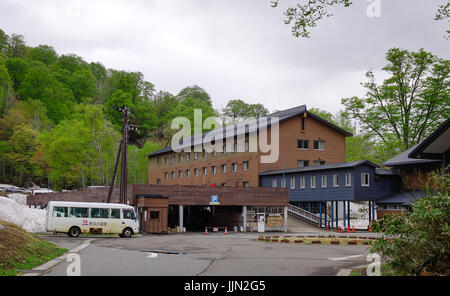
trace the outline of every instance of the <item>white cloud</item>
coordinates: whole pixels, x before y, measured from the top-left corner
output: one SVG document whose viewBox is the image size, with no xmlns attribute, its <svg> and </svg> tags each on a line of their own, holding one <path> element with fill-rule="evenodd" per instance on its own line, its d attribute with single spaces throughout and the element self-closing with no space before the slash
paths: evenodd
<svg viewBox="0 0 450 296">
<path fill-rule="evenodd" d="M 319 107 L 335 113 L 340 107 L 340 98 L 356 95 L 364 95 L 364 91 L 360 84 L 365 79 L 364 74 L 369 69 L 379 70 L 384 64 L 384 55 L 388 48 L 398 46 L 413 50 L 423 47 L 442 57 L 447 57 L 448 42 L 442 36 L 446 29 L 445 23 L 432 21 L 438 5 L 429 5 L 429 0 L 383 0 L 382 17 L 378 19 L 369 19 L 366 14 L 367 1 L 359 1 L 349 8 L 336 8 L 334 17 L 319 23 L 319 27 L 313 30 L 311 39 L 298 39 L 291 36 L 289 27 L 283 24 L 282 8 L 270 8 L 270 0 L 229 0 L 225 1 L 197 0 L 34 0 L 3 0 L 0 4 L 0 27 L 9 34 L 15 33 L 24 35 L 30 45 L 46 44 L 54 46 L 59 53 L 75 53 L 89 61 L 99 61 L 110 68 L 141 72 L 159 89 L 176 93 L 187 85 L 197 84 L 206 89 L 213 98 L 216 109 L 226 105 L 227 100 L 238 98 L 254 103 L 262 103 L 270 109 L 281 109 L 306 104 L 310 107 Z M 295 1 L 280 1 L 284 5 Z"/>
</svg>

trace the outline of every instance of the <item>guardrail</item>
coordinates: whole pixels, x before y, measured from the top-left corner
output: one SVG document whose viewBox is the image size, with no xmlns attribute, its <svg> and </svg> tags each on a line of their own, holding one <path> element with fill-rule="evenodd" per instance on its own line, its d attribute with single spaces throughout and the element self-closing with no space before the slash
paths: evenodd
<svg viewBox="0 0 450 296">
<path fill-rule="evenodd" d="M 299 218 L 304 221 L 314 225 L 318 227 L 320 227 L 324 226 L 324 218 L 321 219 L 320 215 L 316 214 L 310 212 L 295 206 L 291 205 L 289 205 L 288 209 L 288 213 Z"/>
</svg>

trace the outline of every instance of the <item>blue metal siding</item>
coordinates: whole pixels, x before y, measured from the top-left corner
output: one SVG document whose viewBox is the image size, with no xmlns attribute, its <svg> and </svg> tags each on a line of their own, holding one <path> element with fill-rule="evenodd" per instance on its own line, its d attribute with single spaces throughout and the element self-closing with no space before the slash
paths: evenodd
<svg viewBox="0 0 450 296">
<path fill-rule="evenodd" d="M 285 174 L 286 182 L 286 187 L 290 188 L 290 179 L 294 176 L 296 185 L 294 189 L 289 190 L 290 201 L 294 202 L 303 201 L 351 201 L 376 200 L 398 191 L 401 183 L 397 176 L 378 176 L 375 181 L 375 168 L 369 165 L 362 165 L 352 169 L 340 169 L 323 171 L 287 173 Z M 277 187 L 281 187 L 281 181 L 284 175 L 280 174 L 279 175 L 261 176 L 260 181 L 262 187 L 272 187 L 272 180 L 277 178 Z M 361 186 L 361 173 L 369 173 L 369 186 L 365 187 Z M 347 187 L 345 184 L 345 173 L 351 173 L 351 186 Z M 333 175 L 339 174 L 339 187 L 333 187 Z M 327 187 L 322 189 L 322 176 L 327 175 Z M 305 176 L 305 189 L 300 189 L 300 178 Z M 311 177 L 316 176 L 316 188 L 311 188 Z"/>
</svg>

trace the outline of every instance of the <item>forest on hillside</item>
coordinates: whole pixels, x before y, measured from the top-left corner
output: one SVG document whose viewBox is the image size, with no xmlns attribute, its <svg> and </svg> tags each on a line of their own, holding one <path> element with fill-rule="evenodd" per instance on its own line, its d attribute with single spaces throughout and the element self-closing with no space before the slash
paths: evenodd
<svg viewBox="0 0 450 296">
<path fill-rule="evenodd" d="M 232 121 L 238 118 L 266 116 L 269 112 L 262 104 L 249 104 L 240 99 L 231 99 L 223 110 L 214 110 L 213 100 L 205 90 L 197 85 L 188 86 L 175 95 L 163 90 L 157 91 L 154 84 L 146 80 L 141 72 L 131 72 L 106 68 L 101 62 L 87 62 L 81 57 L 74 54 L 59 55 L 51 45 L 41 45 L 34 47 L 27 46 L 24 36 L 15 34 L 8 35 L 0 29 L 0 182 L 10 183 L 20 186 L 28 186 L 35 184 L 56 189 L 71 189 L 94 185 L 109 185 L 121 136 L 122 114 L 117 108 L 125 106 L 131 110 L 131 123 L 139 126 L 138 131 L 130 133 L 130 145 L 128 151 L 129 183 L 147 183 L 147 154 L 169 145 L 172 135 L 176 132 L 170 128 L 173 118 L 184 116 L 193 121 L 194 109 L 202 109 L 203 119 L 213 116 Z M 391 48 L 386 55 L 388 64 L 383 70 L 392 74 L 393 78 L 378 86 L 369 71 L 367 76 L 369 80 L 364 86 L 369 92 L 365 98 L 352 97 L 341 100 L 346 109 L 335 114 L 315 108 L 308 110 L 353 133 L 355 137 L 347 138 L 347 161 L 367 159 L 380 163 L 419 142 L 449 115 L 449 61 L 437 58 L 425 51 L 413 52 Z M 407 111 L 394 98 L 411 97 Z M 415 84 L 417 88 L 396 85 L 398 75 L 408 83 Z M 383 100 L 388 101 L 388 106 L 383 105 Z"/>
</svg>

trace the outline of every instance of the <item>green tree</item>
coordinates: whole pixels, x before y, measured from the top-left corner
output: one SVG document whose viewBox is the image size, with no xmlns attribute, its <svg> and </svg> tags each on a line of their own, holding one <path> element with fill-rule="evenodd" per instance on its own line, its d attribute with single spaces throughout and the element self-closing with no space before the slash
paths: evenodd
<svg viewBox="0 0 450 296">
<path fill-rule="evenodd" d="M 241 100 L 237 99 L 235 100 L 230 100 L 227 104 L 227 106 L 223 109 L 222 114 L 225 118 L 228 118 L 234 121 L 239 118 L 246 119 L 251 117 L 256 118 L 262 117 L 268 115 L 268 110 L 261 104 L 248 104 Z"/>
<path fill-rule="evenodd" d="M 8 43 L 9 37 L 4 31 L 0 29 L 0 54 L 7 55 L 7 52 L 9 44 Z"/>
<path fill-rule="evenodd" d="M 11 151 L 7 154 L 7 158 L 9 162 L 13 165 L 14 171 L 14 180 L 16 184 L 23 185 L 27 182 L 30 181 L 33 176 L 33 170 L 35 169 L 32 162 L 32 159 L 38 147 L 38 132 L 32 129 L 25 125 L 20 126 L 16 127 L 11 138 L 9 139 L 7 143 Z"/>
<path fill-rule="evenodd" d="M 449 61 L 437 58 L 430 53 L 421 50 L 414 52 L 393 48 L 386 53 L 388 64 L 382 69 L 390 76 L 379 86 L 372 71 L 367 72 L 368 82 L 362 84 L 367 90 L 366 96 L 361 98 L 357 97 L 346 98 L 341 101 L 347 112 L 360 123 L 365 133 L 371 135 L 376 142 L 381 142 L 387 147 L 395 143 L 399 145 L 392 147 L 390 154 L 392 155 L 405 150 L 424 139 L 429 134 L 450 115 L 450 105 L 449 90 L 450 86 L 449 75 L 450 65 Z"/>
<path fill-rule="evenodd" d="M 388 263 L 393 269 L 402 274 L 410 275 L 422 272 L 426 266 L 427 271 L 449 276 L 450 275 L 448 264 L 450 249 L 450 175 L 447 174 L 443 176 L 436 174 L 431 178 L 430 187 L 425 198 L 417 200 L 412 206 L 412 211 L 403 215 L 394 215 L 380 219 L 378 223 L 375 223 L 373 229 L 383 233 L 383 238 L 377 240 L 375 244 L 372 248 L 372 252 L 379 253 L 389 259 Z"/>
<path fill-rule="evenodd" d="M 5 64 L 8 70 L 9 75 L 11 78 L 13 85 L 14 90 L 17 91 L 19 90 L 21 84 L 24 79 L 26 74 L 27 74 L 29 67 L 28 63 L 23 59 L 19 58 L 10 58 L 6 60 Z"/>
<path fill-rule="evenodd" d="M 0 56 L 0 115 L 3 114 L 3 111 L 5 103 L 5 98 L 8 92 L 8 91 L 11 87 L 12 83 L 7 69 L 4 63 L 4 59 Z"/>
<path fill-rule="evenodd" d="M 47 65 L 47 66 L 52 64 L 56 62 L 58 58 L 58 54 L 56 52 L 53 47 L 46 45 L 39 45 L 38 47 L 32 48 L 30 50 L 28 57 L 31 60 L 39 61 Z"/>
<path fill-rule="evenodd" d="M 134 105 L 132 101 L 132 95 L 119 89 L 112 94 L 111 98 L 107 99 L 105 106 L 105 113 L 107 117 L 113 124 L 117 130 L 121 130 L 123 123 L 123 113 L 117 110 L 122 107 L 127 107 L 131 110 L 134 110 Z"/>
<path fill-rule="evenodd" d="M 189 98 L 196 100 L 196 101 L 200 101 L 212 107 L 212 101 L 210 95 L 202 88 L 196 85 L 192 86 L 187 87 L 180 91 L 180 93 L 175 97 L 181 102 L 186 99 Z"/>
<path fill-rule="evenodd" d="M 24 36 L 15 34 L 13 34 L 9 37 L 8 41 L 8 45 L 7 54 L 8 57 L 25 58 L 27 54 L 27 49 Z"/>
<path fill-rule="evenodd" d="M 70 90 L 66 88 L 54 78 L 54 76 L 47 67 L 46 65 L 40 62 L 34 61 L 24 78 L 18 93 L 21 98 L 25 100 L 30 99 L 40 100 L 45 106 L 48 112 L 48 117 L 55 123 L 56 123 L 70 116 L 74 106 L 74 99 Z"/>
</svg>

